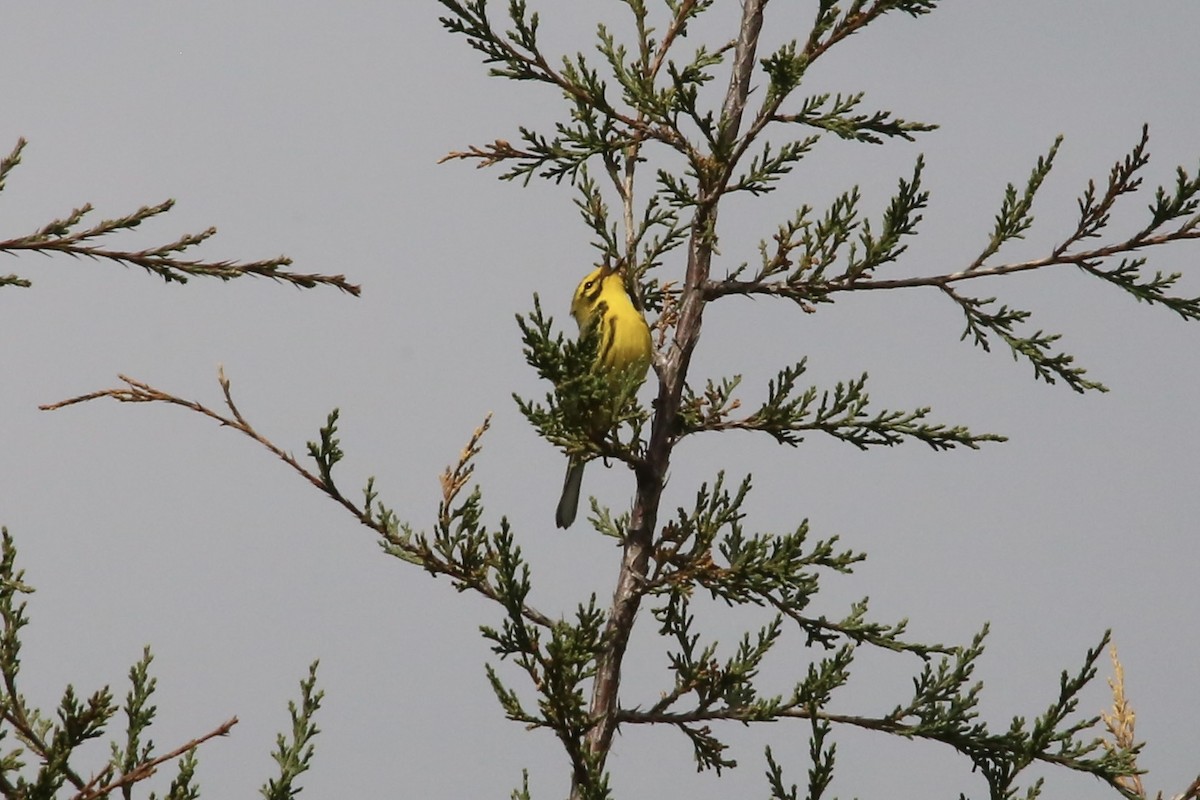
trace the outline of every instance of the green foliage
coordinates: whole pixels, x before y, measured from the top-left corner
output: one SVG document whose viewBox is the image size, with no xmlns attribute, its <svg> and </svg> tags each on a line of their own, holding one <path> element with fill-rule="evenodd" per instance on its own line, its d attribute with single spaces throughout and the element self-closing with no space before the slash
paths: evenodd
<svg viewBox="0 0 1200 800">
<path fill-rule="evenodd" d="M 7 529 L 0 529 L 0 619 L 4 627 L 0 635 L 0 794 L 12 800 L 50 800 L 66 789 L 78 800 L 95 800 L 118 793 L 127 800 L 134 796 L 134 788 L 151 778 L 163 765 L 174 761 L 177 769 L 163 800 L 194 800 L 200 796 L 195 777 L 197 749 L 208 740 L 228 734 L 238 719 L 232 718 L 211 731 L 161 755 L 147 736 L 158 711 L 151 701 L 158 682 L 149 674 L 153 657 L 148 647 L 129 673 L 130 688 L 120 708 L 107 685 L 84 698 L 68 684 L 52 717 L 44 714 L 19 691 L 21 668 L 21 630 L 29 623 L 24 596 L 34 592 L 16 566 L 16 547 Z M 316 731 L 309 720 L 319 706 L 320 692 L 314 693 L 315 663 L 302 687 L 304 703 L 299 711 L 292 705 L 294 745 L 286 745 L 282 735 L 277 760 L 281 768 L 281 779 L 270 781 L 271 798 L 293 797 L 299 790 L 293 781 L 306 768 L 313 751 L 309 742 Z M 87 743 L 103 737 L 120 710 L 125 714 L 125 736 L 109 741 L 109 758 L 98 766 L 80 770 L 79 762 L 95 758 Z"/>
<path fill-rule="evenodd" d="M 1051 147 L 1046 156 L 1039 158 L 1031 173 L 1023 193 L 1018 198 L 1015 186 L 1011 183 L 1007 185 L 1000 211 L 997 215 L 994 229 L 990 240 L 981 253 L 968 269 L 978 269 L 1008 241 L 1021 238 L 1034 222 L 1031 212 L 1033 201 L 1044 180 L 1049 173 L 1063 137 L 1059 136 Z"/>
<path fill-rule="evenodd" d="M 812 303 L 830 302 L 830 293 L 870 285 L 875 270 L 897 260 L 907 248 L 902 239 L 916 234 L 916 227 L 922 218 L 919 212 L 927 206 L 929 194 L 920 187 L 925 158 L 918 157 L 911 180 L 899 180 L 897 194 L 891 199 L 878 225 L 879 233 L 873 233 L 870 221 L 859 216 L 860 191 L 855 187 L 837 197 L 819 220 L 812 220 L 813 209 L 808 206 L 801 207 L 792 219 L 780 226 L 770 246 L 764 240 L 759 247 L 762 265 L 751 281 L 738 280 L 745 267 L 723 280 L 713 281 L 704 288 L 711 300 L 730 294 L 771 294 L 787 297 L 810 309 Z M 826 277 L 841 264 L 845 265 L 832 277 Z M 787 274 L 783 281 L 769 280 Z"/>
<path fill-rule="evenodd" d="M 333 489 L 332 473 L 336 464 L 342 460 L 344 453 L 341 449 L 340 442 L 337 438 L 337 423 L 340 413 L 337 408 L 329 413 L 325 426 L 319 430 L 319 438 L 316 442 L 311 441 L 307 443 L 307 451 L 310 457 L 316 462 L 321 480 Z"/>
<path fill-rule="evenodd" d="M 965 340 L 969 335 L 976 345 L 989 352 L 991 348 L 989 334 L 997 336 L 1011 349 L 1014 360 L 1027 359 L 1034 369 L 1035 376 L 1052 385 L 1059 379 L 1076 391 L 1081 393 L 1090 389 L 1107 392 L 1107 386 L 1084 377 L 1086 369 L 1074 365 L 1074 357 L 1063 352 L 1054 353 L 1051 348 L 1062 335 L 1045 333 L 1040 329 L 1031 334 L 1021 336 L 1016 327 L 1025 324 L 1031 316 L 1030 312 L 1003 306 L 993 312 L 987 310 L 997 301 L 994 297 L 982 299 L 967 297 L 946 286 L 943 291 L 960 305 L 966 318 L 966 326 L 960 338 Z"/>
<path fill-rule="evenodd" d="M 163 800 L 198 800 L 200 796 L 199 786 L 193 781 L 198 761 L 194 750 L 190 750 L 179 759 L 177 766 L 177 774 L 172 780 L 167 791 L 163 796 Z M 155 793 L 151 792 L 149 796 L 150 800 L 155 800 Z"/>
<path fill-rule="evenodd" d="M 863 92 L 846 95 L 819 94 L 805 99 L 799 111 L 794 114 L 776 115 L 775 121 L 792 122 L 825 130 L 835 134 L 844 139 L 873 144 L 881 144 L 888 138 L 901 138 L 911 141 L 915 140 L 914 133 L 930 132 L 937 129 L 937 125 L 908 121 L 895 117 L 889 111 L 875 111 L 867 113 L 855 113 L 865 97 Z M 772 68 L 765 61 L 764 70 L 770 74 Z"/>
<path fill-rule="evenodd" d="M 522 770 L 522 785 L 521 789 L 513 791 L 510 796 L 511 800 L 532 800 L 532 797 L 529 791 L 528 776 L 528 770 Z"/>
<path fill-rule="evenodd" d="M 613 387 L 613 376 L 599 373 L 592 369 L 600 337 L 595 330 L 584 331 L 578 340 L 565 341 L 561 333 L 553 333 L 553 319 L 545 316 L 538 299 L 535 295 L 533 311 L 527 317 L 517 314 L 517 323 L 522 332 L 526 359 L 542 378 L 551 382 L 555 388 L 539 403 L 513 395 L 519 409 L 541 436 L 570 455 L 585 454 L 620 460 L 633 465 L 637 464 L 644 448 L 640 432 L 649 415 L 638 403 L 635 395 L 641 376 L 633 373 L 625 376 L 623 385 Z M 619 438 L 625 425 L 631 426 L 632 434 L 627 442 Z M 600 431 L 593 422 L 598 418 L 610 423 Z"/>
<path fill-rule="evenodd" d="M 152 660 L 150 649 L 145 647 L 141 661 L 130 668 L 129 677 L 131 688 L 127 695 L 123 709 L 126 719 L 126 742 L 124 748 L 120 748 L 114 743 L 112 747 L 112 763 L 119 764 L 120 774 L 130 774 L 141 764 L 150 760 L 153 748 L 152 742 L 142 740 L 142 735 L 150 728 L 158 708 L 149 702 L 158 682 L 149 673 L 149 667 Z"/>
<path fill-rule="evenodd" d="M 741 375 L 714 383 L 710 378 L 702 395 L 695 395 L 689 387 L 685 387 L 680 413 L 684 433 L 729 430 L 748 430 L 769 433 L 778 443 L 796 446 L 804 440 L 803 431 L 820 431 L 863 450 L 880 445 L 893 446 L 910 439 L 924 442 L 936 450 L 949 450 L 959 446 L 977 449 L 981 443 L 1005 441 L 1005 437 L 992 434 L 972 434 L 966 427 L 922 422 L 932 410 L 926 406 L 909 412 L 883 410 L 873 415 L 868 414 L 869 396 L 865 390 L 867 377 L 865 373 L 858 379 L 836 384 L 833 390 L 820 390 L 816 385 L 796 393 L 796 382 L 806 372 L 807 359 L 785 368 L 768 385 L 767 398 L 758 408 L 744 416 L 734 417 L 733 413 L 742 405 L 733 395 L 741 380 Z"/>
<path fill-rule="evenodd" d="M 318 662 L 314 661 L 310 666 L 308 677 L 301 681 L 301 700 L 299 705 L 289 700 L 288 707 L 291 723 L 291 737 L 279 734 L 277 738 L 277 747 L 273 757 L 280 770 L 279 779 L 272 778 L 259 790 L 266 800 L 291 800 L 302 790 L 297 784 L 299 776 L 309 769 L 314 750 L 312 741 L 320 731 L 311 720 L 321 704 L 325 692 L 315 689 Z"/>
</svg>

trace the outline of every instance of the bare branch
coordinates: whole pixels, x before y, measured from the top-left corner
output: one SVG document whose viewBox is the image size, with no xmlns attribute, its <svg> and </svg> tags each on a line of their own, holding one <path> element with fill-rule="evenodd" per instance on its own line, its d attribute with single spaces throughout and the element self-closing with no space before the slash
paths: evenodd
<svg viewBox="0 0 1200 800">
<path fill-rule="evenodd" d="M 756 61 L 757 45 L 763 22 L 763 13 L 768 0 L 744 0 L 743 13 L 735 48 L 729 86 L 722 109 L 718 143 L 722 150 L 729 150 L 737 138 L 750 88 L 750 80 Z"/>
<path fill-rule="evenodd" d="M 407 560 L 418 563 L 433 574 L 441 574 L 503 605 L 504 601 L 498 589 L 476 574 L 437 556 L 427 548 L 397 535 L 388 525 L 390 514 L 379 515 L 372 512 L 369 493 L 367 502 L 362 508 L 343 495 L 333 482 L 328 469 L 340 456 L 333 434 L 332 422 L 322 430 L 321 446 L 310 443 L 309 452 L 319 463 L 318 473 L 306 468 L 292 455 L 255 430 L 234 403 L 230 383 L 221 367 L 218 378 L 229 414 L 222 414 L 198 402 L 184 399 L 123 375 L 117 376 L 126 386 L 102 390 L 39 406 L 40 410 L 51 411 L 107 397 L 122 403 L 155 402 L 178 406 L 203 415 L 223 426 L 231 428 L 250 438 L 272 453 L 308 482 L 342 506 L 362 524 L 382 537 L 389 547 L 404 552 Z M 487 422 L 474 434 L 457 467 L 448 469 L 441 479 L 447 505 L 462 488 L 470 473 L 463 478 L 464 460 L 478 453 L 478 440 L 486 428 Z M 543 627 L 553 627 L 554 620 L 530 606 L 522 605 L 521 613 L 526 620 Z M 336 411 L 330 418 L 336 421 Z"/>
</svg>

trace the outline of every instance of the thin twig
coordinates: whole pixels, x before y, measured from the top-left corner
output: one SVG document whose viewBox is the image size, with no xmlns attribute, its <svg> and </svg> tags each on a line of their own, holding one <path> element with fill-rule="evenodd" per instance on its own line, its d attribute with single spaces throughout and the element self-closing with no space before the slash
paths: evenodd
<svg viewBox="0 0 1200 800">
<path fill-rule="evenodd" d="M 52 411 L 106 397 L 125 403 L 158 402 L 179 406 L 206 416 L 223 426 L 232 428 L 255 440 L 323 492 L 328 493 L 328 488 L 318 475 L 306 469 L 290 454 L 256 431 L 240 414 L 232 403 L 229 381 L 224 374 L 223 367 L 218 367 L 218 379 L 225 397 L 226 404 L 230 409 L 233 416 L 224 416 L 196 401 L 189 401 L 162 391 L 144 382 L 119 374 L 118 379 L 126 384 L 127 388 L 114 388 L 89 393 L 49 404 L 39 405 L 39 410 Z M 362 516 L 358 508 L 338 493 L 333 498 L 357 516 Z"/>
<path fill-rule="evenodd" d="M 319 285 L 331 286 L 354 296 L 361 295 L 361 287 L 347 281 L 344 275 L 332 275 L 293 273 L 281 268 L 291 266 L 291 260 L 285 256 L 264 260 L 242 263 L 231 261 L 206 261 L 198 259 L 180 259 L 158 250 L 127 251 L 110 249 L 81 243 L 92 231 L 85 231 L 74 236 L 47 239 L 35 236 L 0 241 L 0 252 L 36 252 L 46 255 L 57 253 L 113 262 L 140 267 L 169 281 L 180 282 L 187 276 L 215 277 L 225 281 L 247 276 L 263 277 L 305 288 L 312 288 Z M 209 238 L 216 230 L 209 228 L 199 238 Z"/>
<path fill-rule="evenodd" d="M 1032 260 L 933 275 L 894 279 L 858 279 L 844 280 L 837 278 L 817 283 L 773 281 L 749 281 L 731 280 L 709 281 L 705 287 L 705 295 L 710 299 L 733 294 L 751 295 L 756 294 L 801 298 L 847 291 L 874 290 L 919 287 L 943 287 L 958 282 L 984 277 L 992 277 L 1060 265 L 1071 265 L 1083 267 L 1095 261 L 1144 248 L 1158 246 L 1184 240 L 1200 239 L 1200 230 L 1191 226 L 1159 235 L 1135 238 L 1086 251 L 1058 254 Z"/>
<path fill-rule="evenodd" d="M 73 800 L 92 800 L 106 796 L 117 789 L 137 783 L 152 776 L 161 764 L 175 759 L 193 750 L 210 739 L 228 734 L 232 727 L 238 723 L 238 717 L 233 717 L 211 731 L 180 746 L 171 752 L 142 763 L 113 781 L 99 787 L 95 786 L 101 776 L 97 775 L 74 796 Z"/>
<path fill-rule="evenodd" d="M 678 726 L 700 723 L 727 721 L 747 724 L 757 722 L 771 722 L 783 718 L 818 720 L 901 736 L 912 739 L 923 739 L 945 742 L 954 745 L 960 741 L 956 735 L 935 730 L 924 730 L 918 726 L 906 724 L 892 717 L 872 717 L 821 712 L 798 705 L 772 709 L 770 719 L 765 719 L 743 708 L 729 707 L 698 709 L 685 712 L 646 712 L 635 710 L 622 709 L 617 713 L 620 723 L 639 724 L 666 724 Z M 1036 760 L 1047 763 L 1071 766 L 1076 762 L 1071 758 L 1044 751 L 1035 755 Z M 1004 736 L 995 737 L 994 743 L 997 748 L 1005 748 L 1008 744 Z"/>
<path fill-rule="evenodd" d="M 1176 800 L 1200 800 L 1200 776 L 1198 776 L 1183 792 L 1174 799 Z"/>
</svg>

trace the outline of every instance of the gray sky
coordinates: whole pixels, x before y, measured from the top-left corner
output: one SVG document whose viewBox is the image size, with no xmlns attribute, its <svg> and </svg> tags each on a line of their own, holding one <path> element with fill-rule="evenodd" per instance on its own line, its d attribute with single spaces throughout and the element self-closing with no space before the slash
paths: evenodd
<svg viewBox="0 0 1200 800">
<path fill-rule="evenodd" d="M 118 371 L 215 406 L 217 363 L 224 364 L 243 412 L 272 440 L 300 454 L 332 407 L 341 407 L 347 493 L 374 475 L 386 501 L 415 526 L 428 527 L 438 500 L 437 476 L 489 410 L 496 414 L 477 473 L 492 524 L 507 514 L 534 569 L 535 605 L 565 614 L 590 591 L 609 598 L 618 552 L 580 524 L 564 535 L 550 524 L 564 460 L 525 426 L 509 396 L 545 392 L 523 361 L 513 314 L 530 309 L 533 292 L 564 322 L 568 295 L 594 257 L 566 187 L 510 185 L 440 155 L 555 119 L 560 98 L 541 87 L 490 80 L 465 42 L 440 32 L 434 2 L 8 4 L 0 30 L 0 150 L 31 140 L 0 201 L 0 238 L 25 233 L 89 200 L 99 220 L 174 196 L 177 210 L 118 243 L 133 247 L 218 225 L 206 256 L 251 259 L 289 253 L 299 271 L 342 272 L 365 287 L 362 299 L 250 281 L 177 285 L 105 263 L 24 257 L 3 266 L 36 282 L 31 290 L 4 289 L 2 512 L 33 585 L 23 664 L 26 696 L 49 710 L 67 683 L 125 691 L 125 672 L 150 643 L 160 687 L 154 740 L 164 751 L 237 715 L 235 733 L 202 749 L 200 779 L 207 796 L 248 795 L 273 773 L 269 752 L 309 661 L 319 657 L 326 704 L 306 796 L 506 797 L 529 766 L 535 798 L 565 795 L 566 763 L 554 738 L 505 722 L 483 676 L 490 654 L 476 627 L 500 622 L 497 610 L 380 554 L 369 533 L 253 443 L 178 409 L 95 403 L 47 415 L 35 406 L 113 384 Z M 918 444 L 866 454 L 817 438 L 792 451 L 745 434 L 686 443 L 677 452 L 666 503 L 686 503 L 720 463 L 733 479 L 754 472 L 751 525 L 780 532 L 809 517 L 815 532 L 871 554 L 854 576 L 828 580 L 819 610 L 833 616 L 867 593 L 879 621 L 910 617 L 914 636 L 958 644 L 990 619 L 990 649 L 979 667 L 985 719 L 1002 729 L 1013 714 L 1036 716 L 1108 626 L 1119 644 L 1153 790 L 1179 791 L 1200 769 L 1197 543 L 1197 329 L 1069 270 L 1012 277 L 978 290 L 1032 312 L 1112 393 L 1083 397 L 1033 381 L 1029 366 L 960 343 L 960 313 L 931 290 L 852 296 L 809 316 L 783 304 L 730 299 L 710 308 L 692 379 L 742 372 L 750 403 L 778 367 L 808 355 L 813 381 L 830 383 L 869 371 L 878 408 L 933 406 L 938 420 L 1010 435 L 1009 444 L 939 455 Z M 1027 240 L 1000 255 L 1013 259 L 1042 255 L 1073 226 L 1074 197 L 1136 142 L 1142 121 L 1151 123 L 1150 189 L 1200 157 L 1196 2 L 958 1 L 924 19 L 889 18 L 837 48 L 810 73 L 812 91 L 868 91 L 868 104 L 944 127 L 916 142 L 873 148 L 829 140 L 767 201 L 738 200 L 724 212 L 722 271 L 756 257 L 753 244 L 804 202 L 819 207 L 856 182 L 876 213 L 922 151 L 932 198 L 920 236 L 893 275 L 925 274 L 964 267 L 982 248 L 1007 181 L 1021 182 L 1060 131 L 1067 137 Z M 610 763 L 618 796 L 764 796 L 762 745 L 767 740 L 803 782 L 805 729 L 781 724 L 760 731 L 726 730 L 743 767 L 721 778 L 695 774 L 687 741 L 670 730 L 623 730 Z M 941 748 L 848 731 L 839 735 L 839 796 L 952 796 L 985 791 L 965 760 Z M 839 709 L 881 714 L 905 696 L 916 662 L 865 655 Z M 540 4 L 548 48 L 590 51 L 595 12 L 617 19 L 616 2 Z M 627 705 L 652 701 L 670 682 L 644 613 L 622 698 Z M 621 510 L 632 482 L 624 471 L 590 469 L 584 489 Z M 1151 268 L 1188 273 L 1184 290 L 1200 294 L 1196 246 L 1151 253 Z M 776 3 L 768 41 L 803 33 L 811 3 Z M 808 655 L 793 647 L 764 673 L 783 692 Z M 764 618 L 713 610 L 711 630 L 732 647 L 739 627 Z M 726 0 L 696 35 L 727 36 L 738 5 Z M 1093 780 L 1057 778 L 1054 797 L 1098 792 Z M 1148 198 L 1134 199 L 1113 233 L 1133 231 Z M 1101 678 L 1081 711 L 1096 714 L 1108 700 Z"/>
</svg>

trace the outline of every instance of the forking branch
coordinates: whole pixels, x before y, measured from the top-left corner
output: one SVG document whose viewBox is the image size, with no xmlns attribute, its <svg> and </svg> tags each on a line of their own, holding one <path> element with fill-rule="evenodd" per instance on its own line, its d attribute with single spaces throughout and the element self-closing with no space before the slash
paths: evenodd
<svg viewBox="0 0 1200 800">
<path fill-rule="evenodd" d="M 497 573 L 497 565 L 506 559 L 517 558 L 509 567 L 520 568 L 519 549 L 503 534 L 477 536 L 467 547 L 453 539 L 453 530 L 460 517 L 477 513 L 478 497 L 474 492 L 464 500 L 459 499 L 473 472 L 473 460 L 480 452 L 480 439 L 490 426 L 490 415 L 476 430 L 454 466 L 447 467 L 440 480 L 443 493 L 433 538 L 415 531 L 398 521 L 393 511 L 379 501 L 373 478 L 368 481 L 361 506 L 345 496 L 333 481 L 334 468 L 343 456 L 337 436 L 338 410 L 331 412 L 317 439 L 307 444 L 308 454 L 316 464 L 316 470 L 307 468 L 292 454 L 257 431 L 235 404 L 230 383 L 221 367 L 218 376 L 226 412 L 217 411 L 197 401 L 185 399 L 124 375 L 117 376 L 124 386 L 95 391 L 38 407 L 45 412 L 106 398 L 123 403 L 161 403 L 187 409 L 238 432 L 258 443 L 324 494 L 331 498 L 381 538 L 381 546 L 390 554 L 428 570 L 431 574 L 447 576 L 460 590 L 468 588 L 503 604 L 503 593 L 498 584 L 512 577 Z M 529 623 L 546 629 L 554 624 L 548 616 L 523 603 L 514 610 Z"/>
</svg>

